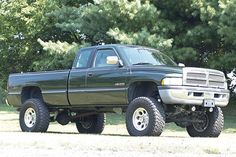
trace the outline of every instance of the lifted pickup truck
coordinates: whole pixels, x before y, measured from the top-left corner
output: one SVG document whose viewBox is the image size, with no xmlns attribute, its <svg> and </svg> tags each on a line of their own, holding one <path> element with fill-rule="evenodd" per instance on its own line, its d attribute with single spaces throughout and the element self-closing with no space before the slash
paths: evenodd
<svg viewBox="0 0 236 157">
<path fill-rule="evenodd" d="M 229 100 L 229 94 L 225 77 L 223 73 L 217 70 L 187 67 L 180 67 L 166 55 L 154 49 L 140 46 L 126 45 L 112 45 L 114 44 L 89 47 L 80 49 L 75 58 L 72 68 L 68 70 L 26 73 L 10 74 L 8 82 L 8 94 L 7 103 L 18 108 L 20 112 L 19 120 L 22 131 L 29 132 L 46 132 L 50 122 L 56 121 L 63 125 L 73 122 L 76 124 L 77 130 L 81 133 L 94 133 L 98 134 L 103 131 L 105 123 L 105 113 L 112 112 L 121 113 L 126 112 L 126 126 L 130 135 L 137 136 L 159 136 L 162 132 L 166 123 L 173 122 L 177 125 L 185 128 L 191 137 L 218 137 L 223 129 L 224 118 L 221 108 L 227 105 Z"/>
</svg>

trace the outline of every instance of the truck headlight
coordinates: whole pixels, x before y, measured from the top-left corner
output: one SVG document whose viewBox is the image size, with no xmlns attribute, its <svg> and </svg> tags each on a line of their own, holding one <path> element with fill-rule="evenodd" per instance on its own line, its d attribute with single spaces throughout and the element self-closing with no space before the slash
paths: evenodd
<svg viewBox="0 0 236 157">
<path fill-rule="evenodd" d="M 163 80 L 162 78 L 161 84 L 162 86 L 169 85 L 175 85 L 179 86 L 183 85 L 183 79 L 181 78 L 164 78 Z"/>
</svg>

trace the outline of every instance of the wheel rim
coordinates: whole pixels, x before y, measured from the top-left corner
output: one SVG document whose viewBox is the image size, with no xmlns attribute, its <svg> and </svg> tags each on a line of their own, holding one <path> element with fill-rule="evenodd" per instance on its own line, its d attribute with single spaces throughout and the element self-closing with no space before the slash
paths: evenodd
<svg viewBox="0 0 236 157">
<path fill-rule="evenodd" d="M 201 121 L 203 122 L 201 122 L 193 123 L 193 126 L 196 131 L 201 132 L 205 131 L 207 128 L 209 124 L 209 120 L 207 115 L 206 114 L 202 115 L 199 119 Z"/>
<path fill-rule="evenodd" d="M 139 131 L 142 131 L 146 129 L 149 123 L 149 116 L 147 111 L 143 108 L 138 108 L 138 110 L 137 108 L 133 114 L 133 116 L 132 121 L 135 128 L 136 129 Z"/>
<path fill-rule="evenodd" d="M 92 127 L 92 123 L 90 119 L 88 118 L 83 118 L 80 122 L 82 127 L 85 129 L 88 129 Z"/>
<path fill-rule="evenodd" d="M 34 126 L 36 122 L 36 113 L 34 109 L 32 108 L 28 108 L 25 112 L 24 117 L 24 121 L 26 126 L 30 128 Z"/>
</svg>

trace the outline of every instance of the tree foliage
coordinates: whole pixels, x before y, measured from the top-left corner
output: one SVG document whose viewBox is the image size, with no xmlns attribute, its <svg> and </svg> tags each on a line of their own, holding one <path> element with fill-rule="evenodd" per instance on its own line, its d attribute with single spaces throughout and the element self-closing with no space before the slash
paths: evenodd
<svg viewBox="0 0 236 157">
<path fill-rule="evenodd" d="M 78 48 L 87 45 L 95 45 L 103 43 L 109 44 L 112 43 L 135 44 L 153 47 L 159 49 L 173 58 L 176 62 L 180 62 L 184 63 L 188 66 L 197 66 L 213 68 L 221 70 L 227 73 L 231 72 L 236 66 L 236 0 L 180 0 L 176 1 L 166 0 L 103 0 L 56 0 L 52 1 L 42 0 L 10 0 L 6 1 L 0 1 L 0 56 L 0 62 L 2 63 L 0 67 L 0 77 L 6 80 L 8 73 L 26 71 L 51 70 L 58 69 L 69 68 L 76 52 Z"/>
<path fill-rule="evenodd" d="M 42 50 L 42 48 L 38 42 L 37 43 L 37 38 L 41 37 L 43 40 L 47 40 L 53 38 L 55 31 L 51 28 L 54 26 L 49 23 L 48 19 L 44 14 L 50 11 L 54 8 L 55 4 L 50 1 L 45 0 L 41 0 L 32 2 L 25 0 L 10 0 L 8 1 L 1 1 L 0 4 L 0 53 L 1 55 L 0 60 L 1 64 L 0 69 L 0 79 L 6 80 L 9 73 L 25 71 L 32 71 L 31 67 L 32 61 L 39 59 L 41 55 L 46 54 Z"/>
</svg>

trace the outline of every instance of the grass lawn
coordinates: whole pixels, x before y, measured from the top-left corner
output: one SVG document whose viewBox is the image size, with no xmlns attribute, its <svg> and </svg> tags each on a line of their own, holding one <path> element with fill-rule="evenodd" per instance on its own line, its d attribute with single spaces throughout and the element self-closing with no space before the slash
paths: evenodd
<svg viewBox="0 0 236 157">
<path fill-rule="evenodd" d="M 223 109 L 224 116 L 225 120 L 224 129 L 225 132 L 236 133 L 236 99 L 232 100 L 231 100 L 228 106 L 224 108 Z"/>
<path fill-rule="evenodd" d="M 8 106 L 5 104 L 0 104 L 0 111 L 11 112 L 15 112 L 16 110 L 17 109 L 10 106 Z"/>
<path fill-rule="evenodd" d="M 228 106 L 224 108 L 223 109 L 225 123 L 224 121 L 224 132 L 227 133 L 236 133 L 236 99 L 232 100 L 231 100 Z M 112 125 L 125 124 L 125 114 L 120 115 L 111 113 L 112 114 L 107 114 L 107 123 L 108 125 Z M 167 123 L 165 129 L 165 130 L 174 131 L 185 131 L 185 129 L 177 126 L 173 123 Z M 0 111 L 9 112 L 16 112 L 16 109 L 12 107 L 3 104 L 1 105 L 0 106 Z"/>
</svg>

